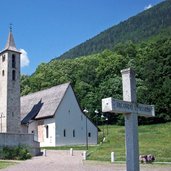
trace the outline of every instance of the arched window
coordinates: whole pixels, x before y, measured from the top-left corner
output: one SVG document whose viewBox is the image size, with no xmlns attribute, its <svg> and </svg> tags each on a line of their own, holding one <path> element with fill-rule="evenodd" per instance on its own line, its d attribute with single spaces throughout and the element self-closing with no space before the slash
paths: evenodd
<svg viewBox="0 0 171 171">
<path fill-rule="evenodd" d="M 64 128 L 63 135 L 65 138 L 66 136 L 66 130 Z"/>
<path fill-rule="evenodd" d="M 49 138 L 49 126 L 47 124 L 46 129 L 46 138 Z"/>
<path fill-rule="evenodd" d="M 12 80 L 14 81 L 16 78 L 16 74 L 15 70 L 12 70 Z"/>
<path fill-rule="evenodd" d="M 12 56 L 12 68 L 15 68 L 16 66 L 16 61 L 14 53 Z"/>
</svg>

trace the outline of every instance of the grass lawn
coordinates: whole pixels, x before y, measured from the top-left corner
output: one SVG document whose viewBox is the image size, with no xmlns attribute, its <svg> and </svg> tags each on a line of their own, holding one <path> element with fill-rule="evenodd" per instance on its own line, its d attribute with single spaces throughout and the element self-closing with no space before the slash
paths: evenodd
<svg viewBox="0 0 171 171">
<path fill-rule="evenodd" d="M 142 154 L 153 154 L 156 158 L 156 162 L 171 162 L 171 123 L 167 123 L 165 124 L 149 125 L 143 126 L 139 126 L 139 153 Z M 112 151 L 115 152 L 115 158 L 117 161 L 121 161 L 125 160 L 125 128 L 121 126 L 109 126 L 109 133 L 106 137 L 106 141 L 104 143 L 93 149 L 92 148 L 92 153 L 90 153 L 89 159 L 92 160 L 103 160 L 110 161 L 110 154 Z"/>
<path fill-rule="evenodd" d="M 0 169 L 2 169 L 14 164 L 16 163 L 14 162 L 4 161 L 0 161 Z"/>
<path fill-rule="evenodd" d="M 143 126 L 139 126 L 139 148 L 140 154 L 152 154 L 156 157 L 156 162 L 171 162 L 171 123 L 166 123 L 164 124 L 149 125 Z M 115 152 L 115 160 L 118 161 L 125 161 L 125 127 L 123 126 L 117 126 L 109 125 L 108 128 L 108 136 L 107 133 L 107 127 L 105 124 L 104 128 L 106 140 L 104 140 L 106 141 L 95 146 L 89 146 L 89 150 L 88 151 L 89 155 L 88 159 L 90 160 L 109 161 L 110 161 L 110 156 L 111 152 Z M 63 150 L 72 148 L 76 150 L 86 150 L 85 146 L 70 146 L 66 147 L 58 147 L 46 148 L 49 149 L 58 149 Z M 102 131 L 99 134 L 99 140 L 101 140 L 102 135 Z M 103 130 L 103 126 L 101 126 L 100 129 Z"/>
</svg>

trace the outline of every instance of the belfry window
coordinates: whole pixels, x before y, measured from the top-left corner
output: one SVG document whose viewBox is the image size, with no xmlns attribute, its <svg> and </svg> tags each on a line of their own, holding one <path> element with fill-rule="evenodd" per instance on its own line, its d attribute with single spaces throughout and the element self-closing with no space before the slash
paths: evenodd
<svg viewBox="0 0 171 171">
<path fill-rule="evenodd" d="M 12 70 L 12 80 L 14 81 L 16 78 L 16 74 L 15 70 Z"/>
<path fill-rule="evenodd" d="M 2 58 L 2 62 L 6 61 L 5 60 L 5 55 L 3 55 Z"/>
<path fill-rule="evenodd" d="M 12 68 L 15 68 L 16 66 L 16 59 L 14 53 L 12 56 Z"/>
<path fill-rule="evenodd" d="M 2 71 L 2 76 L 6 75 L 5 74 L 5 71 L 3 69 Z"/>
</svg>

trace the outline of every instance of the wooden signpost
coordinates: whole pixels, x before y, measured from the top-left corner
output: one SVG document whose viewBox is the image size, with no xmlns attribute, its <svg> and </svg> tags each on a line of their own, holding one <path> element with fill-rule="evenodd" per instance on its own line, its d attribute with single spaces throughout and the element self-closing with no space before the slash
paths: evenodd
<svg viewBox="0 0 171 171">
<path fill-rule="evenodd" d="M 123 95 L 123 101 L 121 100 L 114 99 L 110 97 L 108 98 L 102 99 L 102 112 L 119 113 L 123 113 L 125 117 L 125 121 L 126 151 L 126 155 L 127 171 L 139 171 L 139 155 L 138 134 L 138 116 L 142 116 L 149 117 L 155 116 L 155 112 L 154 105 L 150 105 L 138 104 L 136 98 L 136 88 L 135 73 L 132 69 L 128 68 L 121 71 L 122 75 Z"/>
</svg>

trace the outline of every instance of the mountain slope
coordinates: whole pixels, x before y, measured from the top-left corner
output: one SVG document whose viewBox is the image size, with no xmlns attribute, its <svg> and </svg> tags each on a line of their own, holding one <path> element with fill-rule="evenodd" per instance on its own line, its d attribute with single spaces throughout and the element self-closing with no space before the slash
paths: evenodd
<svg viewBox="0 0 171 171">
<path fill-rule="evenodd" d="M 105 49 L 112 49 L 116 44 L 130 40 L 134 41 L 132 42 L 137 42 L 148 39 L 148 38 L 157 34 L 163 29 L 165 29 L 171 26 L 171 0 L 167 0 L 155 6 L 148 10 L 144 11 L 141 13 L 119 24 L 108 29 L 87 41 L 71 49 L 59 57 L 62 58 L 74 58 L 87 55 L 92 54 L 103 51 Z"/>
<path fill-rule="evenodd" d="M 118 99 L 122 99 L 122 83 L 120 70 L 131 67 L 136 71 L 137 91 L 137 102 L 145 104 L 155 104 L 156 116 L 157 117 L 145 119 L 145 118 L 139 120 L 139 123 L 154 123 L 171 121 L 171 105 L 170 107 L 171 87 L 171 34 L 167 37 L 161 33 L 160 36 L 156 36 L 141 43 L 135 44 L 131 42 L 120 44 L 114 51 L 106 50 L 100 53 L 74 59 L 54 60 L 46 64 L 44 62 L 37 68 L 35 73 L 31 76 L 22 76 L 21 81 L 21 94 L 23 95 L 34 92 L 67 82 L 71 82 L 76 95 L 82 109 L 87 108 L 89 111 L 89 117 L 95 120 L 94 113 L 95 109 L 101 110 L 101 99 L 107 97 L 112 97 Z M 123 124 L 123 119 L 122 115 L 112 115 L 112 118 L 109 118 L 109 123 Z"/>
</svg>

